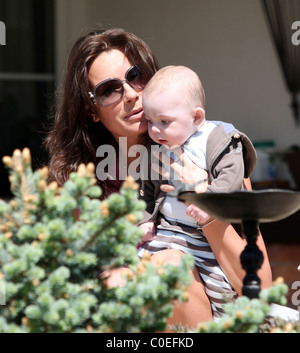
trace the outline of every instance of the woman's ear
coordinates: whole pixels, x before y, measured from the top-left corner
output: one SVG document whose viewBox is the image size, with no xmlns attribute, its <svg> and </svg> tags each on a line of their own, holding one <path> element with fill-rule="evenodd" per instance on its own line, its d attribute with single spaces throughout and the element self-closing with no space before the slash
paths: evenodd
<svg viewBox="0 0 300 353">
<path fill-rule="evenodd" d="M 94 114 L 90 116 L 92 117 L 91 118 L 93 122 L 97 123 L 101 121 L 101 117 L 100 119 L 99 115 Z"/>
<path fill-rule="evenodd" d="M 94 122 L 95 122 L 95 123 L 100 121 L 101 120 L 98 113 L 97 115 L 87 104 L 86 106 L 87 114 L 90 119 Z"/>
<path fill-rule="evenodd" d="M 197 126 L 202 126 L 205 121 L 205 110 L 203 108 L 199 107 L 198 107 L 194 109 L 194 124 L 199 125 Z"/>
</svg>

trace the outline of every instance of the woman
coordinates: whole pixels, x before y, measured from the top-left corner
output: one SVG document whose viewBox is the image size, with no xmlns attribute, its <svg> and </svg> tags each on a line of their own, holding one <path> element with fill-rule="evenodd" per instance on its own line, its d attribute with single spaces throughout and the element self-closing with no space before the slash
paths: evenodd
<svg viewBox="0 0 300 353">
<path fill-rule="evenodd" d="M 119 160 L 117 164 L 121 173 L 122 166 L 119 162 L 124 162 L 124 167 L 129 166 L 132 161 L 127 152 L 134 145 L 147 143 L 147 124 L 143 117 L 142 96 L 144 86 L 158 69 L 158 63 L 147 44 L 133 34 L 121 29 L 111 29 L 106 31 L 95 31 L 79 39 L 75 44 L 72 50 L 68 61 L 62 97 L 55 118 L 53 126 L 46 141 L 50 156 L 50 172 L 52 178 L 62 185 L 67 179 L 70 173 L 75 170 L 82 163 L 94 162 L 97 166 L 99 162 L 96 157 L 97 148 L 101 145 L 107 144 L 115 147 L 118 151 Z M 241 267 L 239 257 L 245 246 L 245 241 L 236 233 L 231 225 L 220 221 L 215 221 L 205 227 L 204 233 L 219 263 L 237 293 L 241 295 L 242 281 L 245 274 Z M 203 285 L 195 268 L 193 271 L 194 279 L 189 289 L 189 301 L 185 303 L 175 303 L 174 316 L 170 319 L 169 324 L 181 323 L 190 327 L 195 327 L 199 322 L 213 319 L 210 304 L 205 292 Z M 258 244 L 264 255 L 265 261 L 259 273 L 263 288 L 271 286 L 271 273 L 265 247 L 261 235 L 258 240 Z M 174 250 L 165 250 L 151 257 L 153 262 L 162 260 L 166 263 L 178 264 L 182 256 L 181 252 Z M 120 188 L 122 181 L 99 181 L 106 197 Z M 109 281 L 111 286 L 120 284 L 119 272 L 115 271 Z M 127 137 L 127 143 L 125 148 L 119 142 L 121 137 Z M 202 224 L 209 224 L 209 219 L 205 217 L 197 221 Z M 193 170 L 195 166 L 191 162 L 187 162 L 184 167 Z"/>
<path fill-rule="evenodd" d="M 68 178 L 69 174 L 77 168 L 81 163 L 96 162 L 96 151 L 99 146 L 107 144 L 118 148 L 118 136 L 124 136 L 128 138 L 127 148 L 138 142 L 143 142 L 147 135 L 147 123 L 141 116 L 142 106 L 142 90 L 136 91 L 125 82 L 123 100 L 107 107 L 101 107 L 91 96 L 91 92 L 99 82 L 111 77 L 119 77 L 123 79 L 128 68 L 137 63 L 142 76 L 146 83 L 158 69 L 158 64 L 149 47 L 141 40 L 132 34 L 118 29 L 113 30 L 93 32 L 79 39 L 73 47 L 68 60 L 63 91 L 55 117 L 55 121 L 46 141 L 46 145 L 50 155 L 50 170 L 52 179 L 56 180 L 59 184 L 63 184 Z M 106 196 L 117 189 L 122 184 L 117 182 L 109 185 L 101 182 Z M 126 65 L 125 72 L 116 72 L 122 70 Z M 129 117 L 133 112 L 135 116 Z M 127 156 L 127 151 L 123 151 Z M 101 58 L 97 57 L 102 54 Z"/>
</svg>

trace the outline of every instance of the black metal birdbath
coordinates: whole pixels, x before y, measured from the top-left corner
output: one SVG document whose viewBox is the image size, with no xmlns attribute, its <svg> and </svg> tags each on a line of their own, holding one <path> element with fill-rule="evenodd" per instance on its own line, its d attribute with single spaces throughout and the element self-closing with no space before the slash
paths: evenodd
<svg viewBox="0 0 300 353">
<path fill-rule="evenodd" d="M 242 223 L 242 228 L 247 244 L 241 255 L 241 263 L 246 272 L 243 284 L 243 289 L 242 294 L 252 299 L 259 297 L 260 287 L 260 280 L 257 273 L 263 262 L 263 255 L 256 243 L 259 232 L 258 228 L 260 223 L 275 222 L 283 219 L 291 215 L 300 209 L 300 192 L 296 192 L 288 190 L 266 189 L 268 190 L 248 191 L 240 191 L 228 193 L 201 193 L 197 194 L 194 192 L 179 192 L 178 199 L 184 202 L 188 202 L 197 206 L 214 217 L 232 223 Z"/>
</svg>

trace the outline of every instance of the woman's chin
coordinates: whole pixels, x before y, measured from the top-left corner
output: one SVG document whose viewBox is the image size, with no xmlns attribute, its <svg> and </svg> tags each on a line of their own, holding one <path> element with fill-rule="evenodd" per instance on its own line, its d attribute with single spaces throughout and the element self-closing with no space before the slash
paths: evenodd
<svg viewBox="0 0 300 353">
<path fill-rule="evenodd" d="M 143 135 L 148 132 L 148 124 L 146 120 L 144 119 L 141 120 L 141 121 L 137 123 L 137 134 L 139 135 Z"/>
</svg>

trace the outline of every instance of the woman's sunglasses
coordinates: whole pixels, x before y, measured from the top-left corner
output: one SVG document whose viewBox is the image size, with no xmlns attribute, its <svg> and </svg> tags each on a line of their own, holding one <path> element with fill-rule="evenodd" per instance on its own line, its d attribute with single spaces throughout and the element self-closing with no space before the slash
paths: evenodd
<svg viewBox="0 0 300 353">
<path fill-rule="evenodd" d="M 96 85 L 93 92 L 88 92 L 95 105 L 97 103 L 103 107 L 107 107 L 116 103 L 120 101 L 124 94 L 124 83 L 128 83 L 134 90 L 138 92 L 143 90 L 146 84 L 145 79 L 139 70 L 136 66 L 132 66 L 125 74 L 125 79 L 121 80 L 117 78 L 111 78 L 103 81 Z"/>
</svg>

